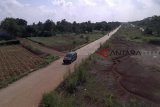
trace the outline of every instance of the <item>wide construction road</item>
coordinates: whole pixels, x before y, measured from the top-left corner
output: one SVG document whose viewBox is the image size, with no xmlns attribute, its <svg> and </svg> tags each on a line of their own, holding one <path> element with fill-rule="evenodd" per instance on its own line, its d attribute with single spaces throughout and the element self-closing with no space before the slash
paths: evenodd
<svg viewBox="0 0 160 107">
<path fill-rule="evenodd" d="M 86 58 L 91 54 L 95 52 L 100 46 L 100 44 L 102 44 L 106 42 L 120 27 L 119 27 L 111 32 L 110 32 L 109 36 L 107 35 L 81 48 L 76 51 L 78 55 L 78 56 L 77 60 L 73 63 L 69 65 L 62 65 L 63 58 L 61 58 L 58 60 L 52 63 L 48 66 L 47 67 L 36 71 L 30 74 L 15 82 L 7 87 L 0 90 L 0 107 L 38 107 L 39 104 L 42 98 L 42 95 L 47 92 L 49 92 L 53 90 L 63 81 L 64 77 L 70 69 L 72 72 L 75 66 L 79 64 L 82 60 Z"/>
</svg>

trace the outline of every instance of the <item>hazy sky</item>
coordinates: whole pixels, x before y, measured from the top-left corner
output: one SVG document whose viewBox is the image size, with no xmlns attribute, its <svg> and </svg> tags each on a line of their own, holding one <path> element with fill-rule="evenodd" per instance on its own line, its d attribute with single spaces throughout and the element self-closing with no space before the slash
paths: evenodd
<svg viewBox="0 0 160 107">
<path fill-rule="evenodd" d="M 129 21 L 138 20 L 151 16 L 156 15 L 160 15 L 160 0 L 0 0 L 0 20 L 4 19 L 6 17 L 22 18 L 26 20 L 30 23 L 41 21 L 43 22 L 47 19 L 51 19 L 54 21 L 65 19 L 72 22 L 74 20 L 78 22 L 86 21 L 91 20 L 92 22 L 103 21 Z"/>
</svg>

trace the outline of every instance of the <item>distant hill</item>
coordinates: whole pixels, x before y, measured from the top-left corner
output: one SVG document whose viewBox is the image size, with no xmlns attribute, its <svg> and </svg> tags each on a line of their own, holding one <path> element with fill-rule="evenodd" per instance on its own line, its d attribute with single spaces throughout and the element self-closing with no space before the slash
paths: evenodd
<svg viewBox="0 0 160 107">
<path fill-rule="evenodd" d="M 152 16 L 154 17 L 149 17 L 139 21 L 132 22 L 132 24 L 142 27 L 145 29 L 145 33 L 148 34 L 157 35 L 155 36 L 160 36 L 160 16 Z"/>
</svg>

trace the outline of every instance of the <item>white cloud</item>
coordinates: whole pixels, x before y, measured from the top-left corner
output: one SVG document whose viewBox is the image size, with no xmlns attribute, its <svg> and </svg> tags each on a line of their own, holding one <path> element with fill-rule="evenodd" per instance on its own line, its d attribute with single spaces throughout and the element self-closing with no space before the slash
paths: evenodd
<svg viewBox="0 0 160 107">
<path fill-rule="evenodd" d="M 72 6 L 72 2 L 67 2 L 64 0 L 55 0 L 51 1 L 54 6 L 65 6 L 63 7 L 68 6 Z"/>
<path fill-rule="evenodd" d="M 2 2 L 7 4 L 11 6 L 23 7 L 23 4 L 20 3 L 16 0 L 4 0 L 6 1 L 2 1 Z"/>
<path fill-rule="evenodd" d="M 95 0 L 81 0 L 82 2 L 83 3 L 88 6 L 96 6 L 97 4 Z"/>
<path fill-rule="evenodd" d="M 108 4 L 108 6 L 112 7 L 116 5 L 114 1 L 109 0 L 105 0 L 106 4 Z"/>
<path fill-rule="evenodd" d="M 25 20 L 29 21 L 29 23 L 41 21 L 45 21 L 46 19 L 51 18 L 51 19 L 53 18 L 55 14 L 55 10 L 53 9 L 51 9 L 44 5 L 41 5 L 36 7 L 29 4 L 23 4 L 19 2 L 17 1 L 19 0 L 7 0 L 3 1 L 0 1 L 0 11 L 4 11 L 3 12 L 0 17 L 1 20 L 5 18 L 6 17 L 22 18 L 27 19 Z"/>
<path fill-rule="evenodd" d="M 48 4 L 44 2 L 45 3 L 39 3 L 39 5 L 33 5 L 31 1 L 26 3 L 19 2 L 19 0 L 0 0 L 0 10 L 1 14 L 0 16 L 0 20 L 4 19 L 6 17 L 16 17 L 23 18 L 30 22 L 30 23 L 34 22 L 43 21 L 43 22 L 47 19 L 51 19 L 55 21 L 65 19 L 69 21 L 73 21 L 75 20 L 79 22 L 86 21 L 90 20 L 94 22 L 99 21 L 129 21 L 142 19 L 149 16 L 156 15 L 160 15 L 160 4 L 159 0 L 75 0 L 77 1 L 71 0 L 47 0 Z"/>
</svg>

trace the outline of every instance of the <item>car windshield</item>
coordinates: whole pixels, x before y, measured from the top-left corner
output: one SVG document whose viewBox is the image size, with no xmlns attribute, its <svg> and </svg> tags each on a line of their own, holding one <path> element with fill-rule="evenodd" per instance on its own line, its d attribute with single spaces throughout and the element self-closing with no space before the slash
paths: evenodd
<svg viewBox="0 0 160 107">
<path fill-rule="evenodd" d="M 71 54 L 67 54 L 66 57 L 71 57 L 72 55 Z"/>
</svg>

